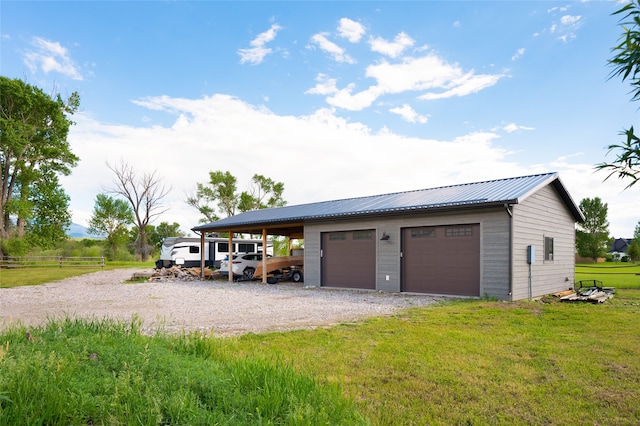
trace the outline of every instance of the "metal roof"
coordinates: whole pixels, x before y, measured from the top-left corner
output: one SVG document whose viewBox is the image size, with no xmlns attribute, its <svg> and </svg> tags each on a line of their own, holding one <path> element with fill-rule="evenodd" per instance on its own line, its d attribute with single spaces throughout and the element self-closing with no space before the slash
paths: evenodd
<svg viewBox="0 0 640 426">
<path fill-rule="evenodd" d="M 553 185 L 570 210 L 576 221 L 582 222 L 585 218 L 560 181 L 556 172 L 457 185 L 379 195 L 320 202 L 251 211 L 192 228 L 196 232 L 222 231 L 244 227 L 266 226 L 291 223 L 302 223 L 313 220 L 392 214 L 415 211 L 425 211 L 441 209 L 457 209 L 519 203 L 539 189 L 549 184 Z"/>
</svg>

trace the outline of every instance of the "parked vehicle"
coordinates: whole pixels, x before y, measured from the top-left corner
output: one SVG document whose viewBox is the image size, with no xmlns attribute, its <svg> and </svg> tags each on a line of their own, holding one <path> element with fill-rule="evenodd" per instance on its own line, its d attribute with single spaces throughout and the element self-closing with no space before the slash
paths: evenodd
<svg viewBox="0 0 640 426">
<path fill-rule="evenodd" d="M 200 246 L 201 242 L 199 237 L 171 237 L 164 240 L 161 248 L 160 257 L 156 262 L 156 268 L 169 267 L 175 265 L 179 265 L 185 267 L 199 267 L 201 260 Z M 212 267 L 219 268 L 221 260 L 225 258 L 229 252 L 228 238 L 218 237 L 205 238 L 204 257 L 206 267 Z M 262 252 L 262 239 L 234 239 L 233 242 L 232 252 L 236 253 L 241 252 Z M 271 244 L 267 245 L 267 253 L 271 253 L 273 248 Z"/>
<path fill-rule="evenodd" d="M 234 277 L 240 277 L 246 280 L 252 280 L 254 277 L 255 270 L 262 261 L 263 257 L 262 252 L 256 252 L 252 253 L 242 253 L 234 254 L 232 260 L 232 272 Z M 220 275 L 229 277 L 229 263 L 228 258 L 220 262 Z M 268 253 L 267 257 L 271 257 Z"/>
</svg>

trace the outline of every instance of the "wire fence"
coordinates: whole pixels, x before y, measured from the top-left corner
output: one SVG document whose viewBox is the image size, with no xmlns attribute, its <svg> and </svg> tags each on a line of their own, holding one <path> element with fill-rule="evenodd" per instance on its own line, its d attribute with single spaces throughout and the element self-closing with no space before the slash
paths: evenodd
<svg viewBox="0 0 640 426">
<path fill-rule="evenodd" d="M 67 267 L 99 267 L 104 268 L 105 264 L 105 257 L 85 257 L 63 256 L 5 256 L 0 258 L 0 268 L 17 268 L 40 267 L 56 267 L 60 268 Z"/>
</svg>

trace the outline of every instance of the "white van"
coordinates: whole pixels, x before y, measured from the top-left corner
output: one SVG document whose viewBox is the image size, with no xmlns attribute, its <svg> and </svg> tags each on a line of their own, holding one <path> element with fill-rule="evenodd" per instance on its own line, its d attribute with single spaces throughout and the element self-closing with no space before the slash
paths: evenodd
<svg viewBox="0 0 640 426">
<path fill-rule="evenodd" d="M 170 237 L 164 239 L 161 249 L 160 257 L 156 262 L 156 268 L 169 267 L 176 265 L 184 267 L 200 267 L 201 258 L 200 249 L 200 237 Z M 229 254 L 229 248 L 228 239 L 223 237 L 217 237 L 213 238 L 205 238 L 204 251 L 205 266 L 219 268 L 220 262 Z M 262 239 L 233 239 L 232 253 L 262 252 Z M 273 248 L 272 244 L 268 243 L 267 249 L 267 253 L 272 252 Z"/>
</svg>

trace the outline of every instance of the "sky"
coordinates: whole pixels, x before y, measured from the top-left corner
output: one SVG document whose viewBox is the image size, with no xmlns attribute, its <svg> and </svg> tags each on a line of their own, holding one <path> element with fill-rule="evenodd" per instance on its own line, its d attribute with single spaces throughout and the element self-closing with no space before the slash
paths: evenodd
<svg viewBox="0 0 640 426">
<path fill-rule="evenodd" d="M 177 222 L 186 234 L 202 220 L 199 212 L 184 201 L 215 171 L 228 171 L 238 178 L 238 191 L 250 190 L 251 176 L 259 174 L 285 184 L 284 197 L 288 205 L 421 189 L 556 171 L 577 205 L 582 199 L 599 197 L 607 205 L 611 236 L 631 238 L 640 218 L 640 186 L 625 190 L 626 182 L 595 171 L 594 165 L 616 158 L 606 147 L 624 141 L 619 133 L 635 123 L 640 104 L 631 102 L 630 85 L 610 76 L 612 51 L 622 32 L 618 16 L 612 15 L 622 4 L 614 1 L 141 1 L 4 1 L 0 2 L 0 75 L 18 79 L 64 97 L 78 91 L 81 100 L 68 139 L 80 162 L 61 182 L 69 197 L 73 221 L 86 227 L 95 206 L 96 195 L 113 188 L 115 176 L 109 167 L 127 163 L 141 175 L 155 173 L 169 193 L 161 202 L 168 211 L 151 224 Z"/>
</svg>

